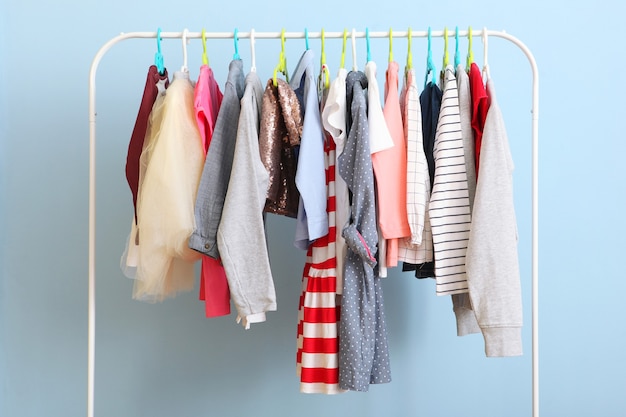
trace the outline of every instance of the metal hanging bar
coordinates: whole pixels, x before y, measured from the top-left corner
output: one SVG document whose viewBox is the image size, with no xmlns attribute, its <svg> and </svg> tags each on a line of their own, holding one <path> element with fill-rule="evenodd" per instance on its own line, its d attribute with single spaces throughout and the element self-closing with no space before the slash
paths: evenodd
<svg viewBox="0 0 626 417">
<path fill-rule="evenodd" d="M 95 267 L 96 263 L 95 250 L 96 212 L 96 75 L 99 64 L 104 55 L 116 44 L 127 39 L 157 39 L 157 32 L 130 32 L 121 34 L 106 42 L 98 51 L 92 60 L 89 75 L 89 199 L 88 278 L 88 372 L 87 417 L 94 417 L 95 334 L 95 321 L 96 307 L 95 292 L 96 282 Z M 514 44 L 526 55 L 532 70 L 532 102 L 531 106 L 532 122 L 532 274 L 531 282 L 532 316 L 532 417 L 539 417 L 539 322 L 538 299 L 539 292 L 538 283 L 538 215 L 539 211 L 538 190 L 538 146 L 539 76 L 536 61 L 530 49 L 519 39 L 503 31 L 494 31 L 485 29 L 471 31 L 471 36 L 495 37 L 504 39 Z M 206 39 L 244 39 L 281 39 L 281 32 L 252 32 L 205 32 Z M 391 35 L 396 38 L 427 38 L 429 31 L 398 31 L 356 32 L 352 36 L 360 38 L 386 38 Z M 159 32 L 160 39 L 177 38 L 202 39 L 202 32 Z M 321 38 L 323 32 L 284 32 L 285 39 Z M 324 32 L 324 38 L 343 38 L 345 32 Z M 430 31 L 430 37 L 444 37 L 445 31 Z M 464 36 L 470 34 L 470 30 L 460 30 L 457 35 Z"/>
</svg>

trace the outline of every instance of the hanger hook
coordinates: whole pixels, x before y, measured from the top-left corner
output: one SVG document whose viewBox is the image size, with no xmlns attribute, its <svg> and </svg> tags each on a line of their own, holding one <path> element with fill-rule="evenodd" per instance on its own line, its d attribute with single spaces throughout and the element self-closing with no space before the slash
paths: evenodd
<svg viewBox="0 0 626 417">
<path fill-rule="evenodd" d="M 321 30 L 321 56 L 320 61 L 321 73 L 320 75 L 322 84 L 326 90 L 330 85 L 330 76 L 328 66 L 326 65 L 325 42 L 325 31 L 323 27 Z"/>
<path fill-rule="evenodd" d="M 472 64 L 474 60 L 473 53 L 473 37 L 472 28 L 473 27 L 469 26 L 468 31 L 468 53 L 467 58 L 466 69 L 469 70 L 471 65 Z"/>
<path fill-rule="evenodd" d="M 343 35 L 342 52 L 340 66 L 341 68 L 345 68 L 345 59 L 347 40 L 347 29 L 344 28 Z"/>
<path fill-rule="evenodd" d="M 305 46 L 306 50 L 309 50 L 309 39 L 308 28 L 305 28 L 304 32 L 305 40 Z"/>
<path fill-rule="evenodd" d="M 357 71 L 358 70 L 356 58 L 356 31 L 353 27 L 351 35 L 352 50 L 353 60 L 353 71 Z"/>
<path fill-rule="evenodd" d="M 449 45 L 448 38 L 448 31 L 447 27 L 444 27 L 444 51 L 443 62 L 443 66 L 442 70 L 446 70 L 445 69 L 448 65 L 449 61 L 449 57 L 448 46 Z"/>
<path fill-rule="evenodd" d="M 203 65 L 208 65 L 209 63 L 206 48 L 206 32 L 204 28 L 203 27 L 201 34 L 202 40 L 202 44 L 203 50 L 202 59 Z"/>
<path fill-rule="evenodd" d="M 321 30 L 321 63 L 323 66 L 326 62 L 325 47 L 325 31 L 323 27 Z"/>
<path fill-rule="evenodd" d="M 392 62 L 393 60 L 393 32 L 391 27 L 390 26 L 389 33 L 389 62 Z"/>
<path fill-rule="evenodd" d="M 367 62 L 371 62 L 370 43 L 369 30 L 366 26 L 366 37 L 367 55 Z"/>
<path fill-rule="evenodd" d="M 234 60 L 238 60 L 240 59 L 239 50 L 239 43 L 238 29 L 236 28 L 235 27 L 233 36 L 234 42 L 234 47 L 235 51 L 233 57 Z"/>
<path fill-rule="evenodd" d="M 410 26 L 408 29 L 408 43 L 407 60 L 407 64 L 406 66 L 408 70 L 411 70 L 413 66 L 412 63 L 412 30 Z"/>
<path fill-rule="evenodd" d="M 187 38 L 188 34 L 188 30 L 186 27 L 183 31 L 182 35 L 183 53 L 183 67 L 182 65 L 181 71 L 186 72 L 188 71 L 188 69 L 187 62 L 188 64 L 187 55 L 187 48 L 188 40 Z"/>
<path fill-rule="evenodd" d="M 488 60 L 488 32 L 486 27 L 483 27 L 482 36 L 483 44 L 484 48 L 483 61 L 483 78 L 484 78 L 486 82 L 490 77 L 489 73 Z"/>
<path fill-rule="evenodd" d="M 273 83 L 275 87 L 278 85 L 277 77 L 278 71 L 285 75 L 286 80 L 288 83 L 288 77 L 286 60 L 285 51 L 285 31 L 284 27 L 281 31 L 281 50 L 279 58 L 279 64 L 275 67 L 274 72 L 273 79 Z"/>
<path fill-rule="evenodd" d="M 250 32 L 250 37 L 251 57 L 251 72 L 256 72 L 256 67 L 255 46 L 255 31 L 253 27 Z"/>
<path fill-rule="evenodd" d="M 157 30 L 157 34 L 156 38 L 157 42 L 157 51 L 155 54 L 155 65 L 160 75 L 164 75 L 165 68 L 164 67 L 164 61 L 163 56 L 161 50 L 161 30 L 160 26 Z"/>
<path fill-rule="evenodd" d="M 427 63 L 427 67 L 424 84 L 425 89 L 428 84 L 428 76 L 431 75 L 431 82 L 435 83 L 434 78 L 435 80 L 436 69 L 432 58 L 431 37 L 431 27 L 428 27 L 428 42 Z"/>
<path fill-rule="evenodd" d="M 459 43 L 459 31 L 458 26 L 456 26 L 455 31 L 455 70 L 460 64 Z"/>
</svg>

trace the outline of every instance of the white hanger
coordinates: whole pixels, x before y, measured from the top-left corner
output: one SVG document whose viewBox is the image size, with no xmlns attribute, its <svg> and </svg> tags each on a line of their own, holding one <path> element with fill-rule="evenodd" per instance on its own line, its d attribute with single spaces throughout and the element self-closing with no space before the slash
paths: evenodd
<svg viewBox="0 0 626 417">
<path fill-rule="evenodd" d="M 356 45 L 356 31 L 353 27 L 351 37 L 352 48 L 353 66 L 353 71 L 357 71 L 358 69 L 357 64 Z"/>
<path fill-rule="evenodd" d="M 251 67 L 250 71 L 252 72 L 256 72 L 255 48 L 255 31 L 253 27 L 250 32 L 250 37 L 251 57 Z"/>
<path fill-rule="evenodd" d="M 183 53 L 183 66 L 181 67 L 181 71 L 184 72 L 188 72 L 188 68 L 187 63 L 188 63 L 187 54 L 187 48 L 188 40 L 187 36 L 188 34 L 188 30 L 186 27 L 183 31 L 182 35 Z"/>
<path fill-rule="evenodd" d="M 482 74 L 483 78 L 485 82 L 490 79 L 489 69 L 488 64 L 488 40 L 487 31 L 486 27 L 484 27 L 482 33 L 482 38 L 484 49 L 483 67 Z"/>
</svg>

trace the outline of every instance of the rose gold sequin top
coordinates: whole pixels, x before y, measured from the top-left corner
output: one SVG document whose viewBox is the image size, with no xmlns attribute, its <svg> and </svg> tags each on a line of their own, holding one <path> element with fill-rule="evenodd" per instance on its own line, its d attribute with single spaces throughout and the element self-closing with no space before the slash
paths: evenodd
<svg viewBox="0 0 626 417">
<path fill-rule="evenodd" d="M 283 79 L 277 79 L 278 85 L 274 86 L 272 78 L 267 83 L 263 98 L 259 139 L 260 158 L 269 174 L 269 181 L 264 211 L 296 218 L 298 213 L 299 195 L 295 182 L 297 160 L 294 147 L 299 146 L 302 132 L 302 120 L 300 104 L 294 91 Z"/>
</svg>

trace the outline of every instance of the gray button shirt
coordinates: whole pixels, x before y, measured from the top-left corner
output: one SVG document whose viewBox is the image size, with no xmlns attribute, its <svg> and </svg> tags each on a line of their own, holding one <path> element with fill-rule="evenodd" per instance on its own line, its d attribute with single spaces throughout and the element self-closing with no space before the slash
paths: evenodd
<svg viewBox="0 0 626 417">
<path fill-rule="evenodd" d="M 195 212 L 196 228 L 189 240 L 189 247 L 195 250 L 212 257 L 218 259 L 219 253 L 216 241 L 217 230 L 222 216 L 224 202 L 231 173 L 240 109 L 240 101 L 244 92 L 244 82 L 243 65 L 241 60 L 232 60 L 229 66 L 229 72 L 222 101 L 216 122 L 215 128 L 207 154 L 196 199 Z"/>
</svg>

